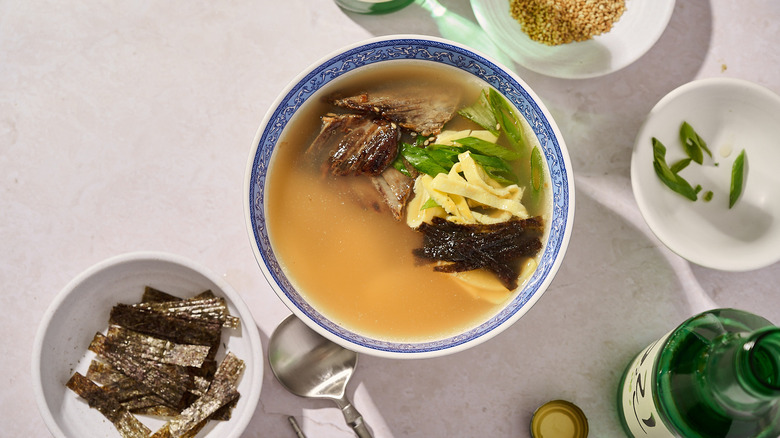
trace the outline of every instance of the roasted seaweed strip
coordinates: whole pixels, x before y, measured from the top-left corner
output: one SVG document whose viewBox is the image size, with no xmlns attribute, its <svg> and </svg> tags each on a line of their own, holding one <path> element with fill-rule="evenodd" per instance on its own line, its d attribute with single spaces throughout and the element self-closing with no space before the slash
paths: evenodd
<svg viewBox="0 0 780 438">
<path fill-rule="evenodd" d="M 178 297 L 150 286 L 146 286 L 142 297 L 141 302 L 157 302 L 178 301 L 183 299 Z"/>
<path fill-rule="evenodd" d="M 92 360 L 87 371 L 86 377 L 96 383 L 102 385 L 107 385 L 128 379 L 128 377 L 104 362 L 97 360 Z"/>
<path fill-rule="evenodd" d="M 193 438 L 205 427 L 209 420 L 209 419 L 203 421 L 187 432 L 175 438 Z M 148 438 L 174 438 L 169 429 L 167 424 L 166 424 Z"/>
<path fill-rule="evenodd" d="M 122 403 L 131 413 L 135 414 L 169 418 L 174 417 L 180 413 L 179 411 L 164 404 L 159 402 L 159 399 L 154 396 L 149 396 L 137 399 L 129 400 Z"/>
<path fill-rule="evenodd" d="M 177 407 L 172 406 L 152 391 L 134 379 L 129 377 L 100 361 L 93 360 L 90 365 L 86 377 L 96 383 L 103 385 L 103 388 L 111 394 L 125 406 L 131 413 L 171 417 L 177 415 L 187 403 L 186 401 Z M 204 378 L 194 377 L 195 385 L 198 389 L 191 392 L 201 396 L 207 390 L 208 382 Z M 190 397 L 185 394 L 185 398 Z"/>
<path fill-rule="evenodd" d="M 150 399 L 154 398 L 156 404 L 165 404 L 164 400 L 158 396 L 154 395 L 153 391 L 143 385 L 136 380 L 116 370 L 109 365 L 94 359 L 90 364 L 86 377 L 96 383 L 102 385 L 104 389 L 110 393 L 126 406 L 131 403 L 138 403 L 134 400 L 145 399 Z M 147 400 L 145 406 L 150 406 L 151 400 Z"/>
<path fill-rule="evenodd" d="M 186 368 L 174 365 L 164 364 L 132 356 L 120 345 L 114 344 L 105 336 L 98 332 L 88 348 L 97 354 L 100 358 L 119 371 L 130 377 L 162 398 L 173 407 L 177 407 L 181 405 L 185 397 L 185 393 L 194 387 L 193 377 L 186 372 Z"/>
<path fill-rule="evenodd" d="M 112 342 L 123 345 L 128 353 L 141 358 L 169 364 L 192 367 L 200 367 L 209 354 L 209 346 L 173 343 L 167 340 L 133 331 L 119 326 L 111 326 L 108 331 L 107 336 Z"/>
<path fill-rule="evenodd" d="M 68 387 L 81 395 L 113 422 L 124 438 L 194 438 L 209 420 L 228 420 L 239 396 L 236 384 L 245 364 L 229 352 L 223 363 L 217 364 L 215 358 L 221 344 L 223 327 L 240 328 L 239 319 L 230 314 L 224 299 L 217 297 L 209 289 L 190 299 L 182 299 L 151 287 L 146 287 L 141 304 L 120 304 L 112 308 L 107 334 L 97 333 L 89 347 L 98 357 L 90 363 L 86 378 L 78 373 L 68 383 Z M 133 414 L 151 415 L 170 419 L 169 423 L 154 434 L 135 418 Z"/>
<path fill-rule="evenodd" d="M 221 324 L 213 322 L 183 318 L 147 310 L 124 304 L 118 304 L 112 308 L 110 316 L 109 323 L 122 326 L 134 331 L 159 337 L 176 343 L 212 346 L 219 343 L 221 336 Z"/>
<path fill-rule="evenodd" d="M 151 302 L 157 302 L 180 301 L 184 299 L 160 290 L 150 286 L 146 286 L 141 301 L 142 303 Z M 215 296 L 211 290 L 207 290 L 192 297 L 196 299 L 214 298 Z"/>
<path fill-rule="evenodd" d="M 210 297 L 208 298 L 198 298 L 186 300 L 159 302 L 147 302 L 131 305 L 135 308 L 182 318 L 208 322 L 217 322 L 228 328 L 239 328 L 239 319 L 229 314 L 225 299 L 218 297 Z"/>
<path fill-rule="evenodd" d="M 112 423 L 124 438 L 146 438 L 151 434 L 151 430 L 143 424 L 136 418 L 113 397 L 102 388 L 79 373 L 76 373 L 67 381 L 66 386 L 73 391 L 86 400 L 90 407 L 97 409 L 100 412 Z"/>
<path fill-rule="evenodd" d="M 140 384 L 134 379 L 127 377 L 123 378 L 125 379 L 103 386 L 104 389 L 114 395 L 119 401 L 124 403 L 128 401 L 154 397 L 156 401 L 155 404 L 161 404 L 165 401 L 158 396 L 157 396 L 148 388 Z"/>
<path fill-rule="evenodd" d="M 209 417 L 222 407 L 239 397 L 237 385 L 245 366 L 244 362 L 236 357 L 231 351 L 226 356 L 220 364 L 216 372 L 208 392 L 183 411 L 181 415 L 169 421 L 167 427 L 173 437 L 180 437 Z"/>
<path fill-rule="evenodd" d="M 434 270 L 442 272 L 459 272 L 482 268 L 494 273 L 508 290 L 514 290 L 517 286 L 519 271 L 518 260 L 524 257 L 533 257 L 542 249 L 541 238 L 543 230 L 543 220 L 539 217 L 487 225 L 457 224 L 435 216 L 431 224 L 423 223 L 418 229 L 424 235 L 422 248 L 413 249 L 413 253 L 423 261 L 442 261 L 447 263 L 435 266 Z"/>
<path fill-rule="evenodd" d="M 221 421 L 229 421 L 232 415 L 232 411 L 238 403 L 239 399 L 240 398 L 236 398 L 221 407 L 216 411 L 209 418 L 210 420 Z"/>
</svg>

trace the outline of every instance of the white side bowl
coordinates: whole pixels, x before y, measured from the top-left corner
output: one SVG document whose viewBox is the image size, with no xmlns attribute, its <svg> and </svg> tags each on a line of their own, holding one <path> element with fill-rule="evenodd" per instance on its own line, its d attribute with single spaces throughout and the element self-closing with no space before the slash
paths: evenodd
<svg viewBox="0 0 780 438">
<path fill-rule="evenodd" d="M 780 96 L 763 87 L 740 79 L 717 78 L 697 80 L 680 86 L 661 99 L 651 111 L 637 135 L 631 162 L 631 176 L 634 195 L 644 219 L 657 237 L 671 250 L 689 261 L 705 267 L 729 271 L 743 271 L 762 268 L 780 260 L 780 174 L 777 170 L 780 154 L 778 143 L 780 136 Z M 702 185 L 702 192 L 713 191 L 712 201 L 691 201 L 672 191 L 662 183 L 654 171 L 652 137 L 657 137 L 667 148 L 666 160 L 669 165 L 685 157 L 679 138 L 679 128 L 686 120 L 707 143 L 717 166 L 707 156 L 702 166 L 692 163 L 679 173 L 693 186 Z M 745 182 L 741 196 L 732 209 L 728 207 L 732 164 L 742 149 L 746 151 Z"/>
<path fill-rule="evenodd" d="M 107 329 L 110 309 L 118 303 L 138 303 L 147 285 L 180 297 L 188 297 L 209 289 L 216 295 L 226 299 L 230 312 L 241 319 L 241 330 L 224 329 L 223 334 L 223 346 L 217 359 L 221 360 L 226 351 L 231 351 L 247 364 L 238 387 L 242 396 L 233 411 L 231 420 L 224 422 L 211 421 L 198 437 L 240 438 L 253 415 L 259 399 L 263 374 L 263 353 L 258 329 L 248 308 L 229 284 L 203 267 L 182 257 L 156 252 L 140 252 L 116 256 L 91 267 L 72 280 L 56 297 L 42 318 L 33 346 L 32 373 L 35 397 L 42 416 L 52 435 L 57 438 L 114 438 L 120 436 L 112 424 L 64 385 L 75 371 L 85 374 L 91 359 L 96 356 L 87 349 L 94 335 Z M 163 424 L 161 420 L 143 418 L 143 422 L 153 430 Z"/>
<path fill-rule="evenodd" d="M 564 141 L 552 117 L 542 102 L 522 80 L 509 69 L 470 48 L 447 40 L 424 36 L 402 35 L 376 38 L 343 48 L 323 58 L 297 76 L 281 93 L 268 111 L 257 132 L 248 163 L 245 184 L 245 209 L 247 226 L 255 256 L 266 278 L 280 299 L 309 326 L 324 336 L 354 351 L 392 358 L 418 358 L 438 356 L 464 350 L 487 340 L 504 330 L 525 314 L 542 295 L 554 277 L 564 257 L 572 229 L 574 210 L 574 185 L 572 168 Z M 498 90 L 530 125 L 539 142 L 547 166 L 552 200 L 551 212 L 548 221 L 549 232 L 538 267 L 526 284 L 494 315 L 479 325 L 449 337 L 423 342 L 392 342 L 353 332 L 330 320 L 310 304 L 295 288 L 277 260 L 269 238 L 266 220 L 266 176 L 280 137 L 290 121 L 307 100 L 319 97 L 318 91 L 341 76 L 364 67 L 411 60 L 441 64 L 462 70 Z"/>
<path fill-rule="evenodd" d="M 675 6 L 675 0 L 631 0 L 626 2 L 626 10 L 610 31 L 596 36 L 589 40 L 553 46 L 549 46 L 533 40 L 524 32 L 520 23 L 513 18 L 509 11 L 509 2 L 505 0 L 471 0 L 471 4 L 478 22 L 498 45 L 519 64 L 533 71 L 553 77 L 572 79 L 578 79 L 602 76 L 619 70 L 635 62 L 654 46 L 668 25 Z"/>
</svg>

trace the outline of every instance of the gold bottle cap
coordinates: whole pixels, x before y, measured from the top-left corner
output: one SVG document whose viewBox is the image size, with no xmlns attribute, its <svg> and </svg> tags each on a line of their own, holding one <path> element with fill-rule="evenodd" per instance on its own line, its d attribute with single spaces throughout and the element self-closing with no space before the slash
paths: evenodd
<svg viewBox="0 0 780 438">
<path fill-rule="evenodd" d="M 538 408 L 532 417 L 531 426 L 531 433 L 534 438 L 586 438 L 589 432 L 587 419 L 582 410 L 577 406 L 567 401 L 561 400 L 555 400 L 547 403 Z"/>
</svg>

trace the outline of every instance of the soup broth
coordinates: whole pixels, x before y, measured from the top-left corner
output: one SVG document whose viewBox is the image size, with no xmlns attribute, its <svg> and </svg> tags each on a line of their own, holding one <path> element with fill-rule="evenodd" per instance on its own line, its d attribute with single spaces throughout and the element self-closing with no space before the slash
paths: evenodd
<svg viewBox="0 0 780 438">
<path fill-rule="evenodd" d="M 475 101 L 487 84 L 457 69 L 428 62 L 411 61 L 407 63 L 397 62 L 377 68 L 366 67 L 341 77 L 309 100 L 288 125 L 277 146 L 268 175 L 266 201 L 268 231 L 276 256 L 294 287 L 320 312 L 345 328 L 364 335 L 389 341 L 418 342 L 441 338 L 477 325 L 493 315 L 503 305 L 476 298 L 463 287 L 462 283 L 450 274 L 435 272 L 431 265 L 419 263 L 411 251 L 422 244 L 421 234 L 388 214 L 381 214 L 352 201 L 349 196 L 352 184 L 370 184 L 367 178 L 354 176 L 323 178 L 317 167 L 304 162 L 304 151 L 320 131 L 322 115 L 335 109 L 322 99 L 334 93 L 345 94 L 413 84 L 423 84 L 433 92 L 461 92 L 461 108 Z M 532 215 L 542 215 L 546 220 L 547 189 L 541 199 L 522 199 Z M 476 125 L 457 116 L 444 129 L 477 129 Z M 528 181 L 528 169 L 517 168 L 521 181 Z M 526 137 L 531 147 L 537 142 L 527 126 Z"/>
</svg>

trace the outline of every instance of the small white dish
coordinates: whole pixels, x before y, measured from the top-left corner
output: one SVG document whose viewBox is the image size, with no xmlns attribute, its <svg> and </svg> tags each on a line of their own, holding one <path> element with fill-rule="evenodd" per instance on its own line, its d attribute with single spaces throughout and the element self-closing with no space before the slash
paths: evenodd
<svg viewBox="0 0 780 438">
<path fill-rule="evenodd" d="M 108 438 L 121 436 L 110 421 L 64 385 L 75 371 L 85 374 L 90 362 L 96 356 L 87 349 L 96 332 L 103 332 L 107 329 L 110 309 L 118 303 L 139 303 L 146 285 L 183 298 L 191 296 L 209 289 L 216 295 L 225 298 L 230 312 L 241 319 L 241 328 L 237 330 L 224 330 L 218 361 L 230 350 L 246 364 L 238 388 L 241 395 L 229 421 L 212 421 L 199 433 L 199 437 L 239 438 L 253 416 L 258 403 L 263 377 L 263 352 L 258 330 L 250 311 L 241 298 L 224 280 L 193 262 L 178 256 L 156 252 L 136 252 L 117 256 L 96 264 L 73 279 L 56 297 L 42 318 L 33 346 L 32 371 L 34 394 L 41 414 L 52 435 L 57 438 Z M 138 418 L 154 431 L 163 424 L 162 420 L 150 417 Z"/>
<path fill-rule="evenodd" d="M 691 262 L 706 267 L 729 271 L 744 271 L 765 267 L 780 260 L 780 175 L 776 168 L 780 160 L 780 135 L 780 97 L 766 88 L 744 80 L 720 78 L 698 80 L 682 85 L 660 100 L 652 110 L 638 133 L 631 160 L 631 176 L 634 195 L 644 219 L 657 237 L 671 250 Z M 658 138 L 667 148 L 666 161 L 669 165 L 685 157 L 679 138 L 679 130 L 683 121 L 687 121 L 707 144 L 712 153 L 713 159 L 706 156 L 703 165 L 693 163 L 678 173 L 694 187 L 699 183 L 702 187 L 698 201 L 690 201 L 664 185 L 654 171 L 652 137 Z M 741 196 L 732 209 L 728 205 L 733 162 L 743 148 L 746 154 L 745 182 Z M 709 203 L 702 200 L 702 196 L 708 189 L 714 193 Z"/>
<path fill-rule="evenodd" d="M 532 40 L 522 29 L 521 25 L 510 15 L 510 0 L 471 0 L 471 5 L 478 22 L 499 47 L 509 55 L 519 64 L 533 71 L 550 76 L 569 79 L 594 77 L 604 75 L 622 69 L 637 60 L 653 46 L 666 28 L 674 9 L 675 0 L 626 0 L 626 10 L 610 31 L 586 41 L 578 42 L 555 46 L 549 46 Z"/>
</svg>

